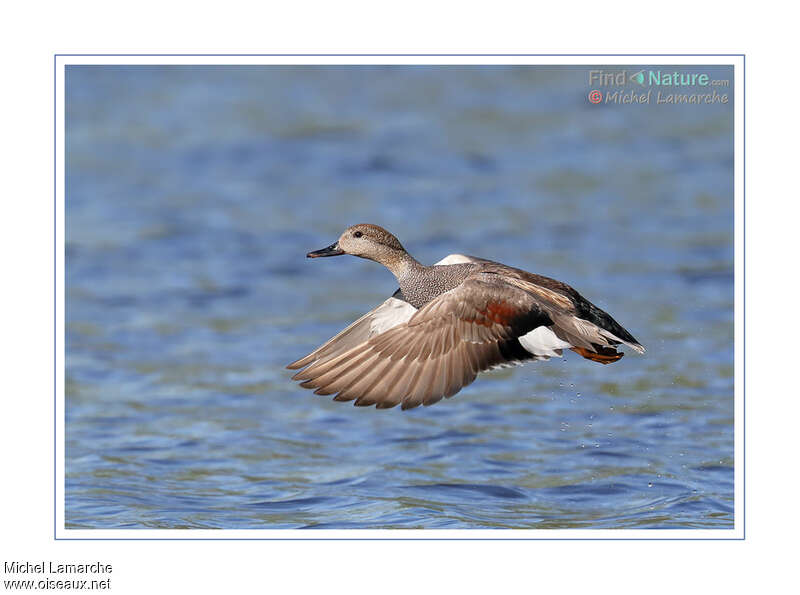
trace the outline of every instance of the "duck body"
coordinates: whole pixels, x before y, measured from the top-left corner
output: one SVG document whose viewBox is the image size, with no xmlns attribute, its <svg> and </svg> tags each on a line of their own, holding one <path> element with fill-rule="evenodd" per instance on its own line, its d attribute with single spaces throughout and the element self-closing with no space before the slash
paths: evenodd
<svg viewBox="0 0 800 595">
<path fill-rule="evenodd" d="M 492 368 L 561 356 L 563 349 L 570 349 L 590 360 L 605 364 L 617 361 L 624 355 L 615 348 L 623 344 L 642 354 L 645 348 L 608 314 L 563 282 L 485 259 L 455 253 L 432 266 L 421 265 L 408 254 L 396 238 L 382 228 L 367 223 L 349 227 L 335 244 L 307 255 L 311 258 L 351 254 L 382 263 L 396 276 L 400 287 L 391 297 L 311 353 L 286 367 L 293 369 L 305 368 L 292 377 L 319 394 L 336 394 L 335 401 L 354 400 L 356 405 L 389 408 L 400 404 L 403 409 L 432 404 L 453 395 L 476 378 L 478 373 Z"/>
</svg>

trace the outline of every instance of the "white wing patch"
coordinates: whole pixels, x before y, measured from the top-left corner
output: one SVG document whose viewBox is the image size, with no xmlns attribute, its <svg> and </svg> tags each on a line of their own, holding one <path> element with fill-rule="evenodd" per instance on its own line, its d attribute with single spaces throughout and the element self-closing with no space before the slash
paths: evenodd
<svg viewBox="0 0 800 595">
<path fill-rule="evenodd" d="M 523 347 L 532 354 L 545 357 L 562 356 L 562 349 L 572 347 L 571 344 L 561 339 L 548 327 L 541 326 L 518 338 Z"/>
<path fill-rule="evenodd" d="M 370 337 L 381 334 L 394 327 L 409 320 L 417 310 L 407 302 L 393 298 L 389 298 L 379 307 L 374 310 L 370 318 Z"/>
<path fill-rule="evenodd" d="M 460 254 L 450 254 L 438 262 L 434 263 L 434 266 L 439 266 L 459 264 L 467 264 L 471 263 L 476 262 L 476 260 L 466 255 Z"/>
</svg>

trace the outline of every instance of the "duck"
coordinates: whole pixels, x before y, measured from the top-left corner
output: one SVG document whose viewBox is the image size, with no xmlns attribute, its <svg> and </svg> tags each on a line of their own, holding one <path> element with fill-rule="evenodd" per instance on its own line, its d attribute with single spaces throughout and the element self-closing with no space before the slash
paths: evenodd
<svg viewBox="0 0 800 595">
<path fill-rule="evenodd" d="M 362 223 L 348 227 L 335 243 L 306 255 L 313 259 L 347 254 L 381 263 L 395 276 L 400 287 L 387 299 L 307 355 L 286 366 L 291 370 L 300 370 L 291 378 L 320 395 L 334 395 L 334 400 L 385 409 L 400 406 L 403 410 L 432 405 L 457 393 L 484 371 L 562 356 L 566 348 L 593 362 L 610 365 L 625 355 L 617 349 L 623 345 L 642 355 L 646 349 L 621 325 L 566 283 L 487 259 L 455 253 L 428 267 L 413 258 L 394 235 L 378 225 Z"/>
</svg>

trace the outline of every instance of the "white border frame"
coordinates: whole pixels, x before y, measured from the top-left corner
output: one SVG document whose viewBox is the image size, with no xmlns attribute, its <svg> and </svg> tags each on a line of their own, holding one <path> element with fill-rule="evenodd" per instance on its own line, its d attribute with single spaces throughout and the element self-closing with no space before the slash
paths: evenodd
<svg viewBox="0 0 800 595">
<path fill-rule="evenodd" d="M 648 540 L 701 539 L 745 539 L 745 533 L 745 411 L 744 374 L 745 356 L 744 335 L 745 227 L 744 166 L 745 104 L 744 55 L 667 55 L 663 54 L 609 55 L 217 55 L 54 55 L 55 207 L 54 232 L 55 285 L 54 424 L 54 539 L 106 540 L 110 539 L 263 540 L 380 539 L 384 540 L 435 539 L 459 540 L 594 539 L 644 539 Z M 323 530 L 257 529 L 241 530 L 65 529 L 65 472 L 64 381 L 65 347 L 64 333 L 65 311 L 64 247 L 65 243 L 64 180 L 65 171 L 64 152 L 64 72 L 67 65 L 404 65 L 408 64 L 439 65 L 644 65 L 730 65 L 734 67 L 733 97 L 734 101 L 735 301 L 734 481 L 735 485 L 734 529 L 549 529 L 479 530 L 462 529 L 440 530 Z"/>
</svg>

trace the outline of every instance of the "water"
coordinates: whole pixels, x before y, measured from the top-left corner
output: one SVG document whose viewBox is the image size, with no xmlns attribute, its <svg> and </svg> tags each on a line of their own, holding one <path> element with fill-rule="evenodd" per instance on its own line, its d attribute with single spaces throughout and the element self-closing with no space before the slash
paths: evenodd
<svg viewBox="0 0 800 595">
<path fill-rule="evenodd" d="M 733 105 L 591 106 L 586 68 L 69 67 L 67 75 L 66 306 L 66 527 L 79 528 L 733 528 Z M 352 257 L 307 261 L 304 253 L 330 244 L 348 224 L 371 221 L 389 228 L 420 261 L 431 263 L 454 251 L 480 255 L 566 281 L 621 322 L 649 349 L 643 357 L 632 353 L 606 367 L 569 353 L 565 358 L 487 374 L 446 403 L 409 411 L 355 408 L 297 387 L 285 367 L 392 293 L 397 284 L 382 266 Z M 714 78 L 732 78 L 728 68 L 705 69 Z"/>
</svg>

